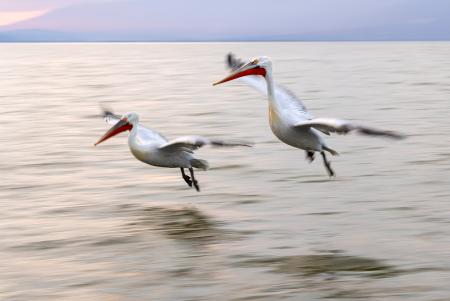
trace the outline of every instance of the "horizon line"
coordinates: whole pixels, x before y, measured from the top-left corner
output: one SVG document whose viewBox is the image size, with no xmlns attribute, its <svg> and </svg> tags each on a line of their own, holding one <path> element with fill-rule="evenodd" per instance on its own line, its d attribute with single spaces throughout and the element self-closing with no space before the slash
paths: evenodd
<svg viewBox="0 0 450 301">
<path fill-rule="evenodd" d="M 324 39 L 297 40 L 285 39 L 287 40 L 279 39 L 272 39 L 250 40 L 240 39 L 232 40 L 227 39 L 225 40 L 16 40 L 18 41 L 10 40 L 0 41 L 0 44 L 18 44 L 31 43 L 38 44 L 59 43 L 57 44 L 68 43 L 66 44 L 73 43 L 241 43 L 245 42 L 250 43 L 277 42 L 284 42 L 288 43 L 293 42 L 342 42 L 450 42 L 450 39 L 375 39 L 328 39 L 330 40 Z"/>
</svg>

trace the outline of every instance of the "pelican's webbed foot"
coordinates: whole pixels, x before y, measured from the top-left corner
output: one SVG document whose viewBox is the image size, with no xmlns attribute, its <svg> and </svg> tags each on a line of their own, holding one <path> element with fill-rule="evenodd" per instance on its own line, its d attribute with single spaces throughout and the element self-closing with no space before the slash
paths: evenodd
<svg viewBox="0 0 450 301">
<path fill-rule="evenodd" d="M 200 191 L 200 187 L 197 180 L 195 179 L 194 172 L 193 168 L 192 167 L 190 168 L 189 169 L 192 181 L 194 187 L 198 192 Z"/>
<path fill-rule="evenodd" d="M 191 186 L 192 188 L 192 183 L 191 178 L 187 175 L 185 174 L 184 169 L 185 168 L 180 168 L 182 175 L 183 178 L 190 188 Z"/>
<path fill-rule="evenodd" d="M 331 177 L 335 176 L 335 174 L 332 168 L 331 169 L 331 165 L 330 163 L 326 158 L 325 152 L 322 151 L 321 153 L 324 163 L 325 166 L 329 176 Z"/>
<path fill-rule="evenodd" d="M 308 163 L 312 163 L 314 161 L 315 157 L 315 152 L 311 151 L 306 151 L 306 159 L 310 162 Z"/>
</svg>

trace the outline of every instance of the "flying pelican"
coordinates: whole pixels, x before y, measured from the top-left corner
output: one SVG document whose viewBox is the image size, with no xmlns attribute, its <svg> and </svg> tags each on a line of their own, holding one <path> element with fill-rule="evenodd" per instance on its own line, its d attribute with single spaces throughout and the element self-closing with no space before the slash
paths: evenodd
<svg viewBox="0 0 450 301">
<path fill-rule="evenodd" d="M 154 130 L 144 127 L 139 124 L 139 115 L 136 113 L 127 113 L 121 116 L 117 115 L 105 110 L 103 114 L 106 122 L 113 125 L 95 144 L 95 146 L 112 137 L 124 131 L 130 131 L 128 138 L 128 145 L 131 152 L 136 159 L 153 166 L 173 168 L 180 168 L 183 179 L 190 187 L 194 186 L 197 191 L 200 191 L 200 186 L 194 175 L 194 168 L 206 170 L 208 167 L 208 162 L 204 160 L 198 159 L 193 156 L 193 151 L 205 145 L 220 146 L 249 146 L 251 145 L 240 143 L 229 143 L 217 140 L 212 140 L 199 136 L 188 136 L 180 137 L 170 141 Z M 189 169 L 190 177 L 185 172 L 185 168 Z"/>
<path fill-rule="evenodd" d="M 306 157 L 311 163 L 314 159 L 315 152 L 320 152 L 326 169 L 330 177 L 336 175 L 326 157 L 325 150 L 333 155 L 339 155 L 336 151 L 327 146 L 320 133 L 328 135 L 332 133 L 344 134 L 353 131 L 363 134 L 374 136 L 383 136 L 396 139 L 400 139 L 404 137 L 397 133 L 390 131 L 385 131 L 371 128 L 344 120 L 332 118 L 314 118 L 307 110 L 303 103 L 290 91 L 274 83 L 272 72 L 272 65 L 271 60 L 267 57 L 261 57 L 253 59 L 246 64 L 229 53 L 226 60 L 228 67 L 233 71 L 230 75 L 212 85 L 216 85 L 230 81 L 238 78 L 255 88 L 263 94 L 268 96 L 269 104 L 269 121 L 271 129 L 275 136 L 283 142 L 291 146 L 302 149 L 306 151 Z"/>
</svg>

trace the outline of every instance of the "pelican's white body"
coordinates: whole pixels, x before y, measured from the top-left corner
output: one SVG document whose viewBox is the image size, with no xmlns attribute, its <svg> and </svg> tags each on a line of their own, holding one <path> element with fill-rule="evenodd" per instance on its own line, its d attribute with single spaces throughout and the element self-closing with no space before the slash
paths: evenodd
<svg viewBox="0 0 450 301">
<path fill-rule="evenodd" d="M 268 96 L 268 107 L 270 128 L 276 137 L 283 142 L 293 147 L 305 150 L 307 153 L 307 159 L 314 161 L 314 152 L 320 152 L 323 158 L 325 166 L 330 176 L 334 176 L 334 172 L 326 158 L 325 151 L 329 152 L 333 155 L 339 154 L 327 146 L 321 134 L 330 135 L 331 132 L 342 134 L 354 131 L 373 136 L 385 136 L 398 139 L 403 137 L 401 135 L 388 131 L 383 131 L 352 123 L 344 120 L 333 118 L 314 118 L 307 110 L 303 103 L 298 99 L 288 90 L 274 83 L 272 72 L 272 64 L 269 58 L 265 57 L 256 58 L 247 63 L 242 62 L 231 54 L 226 57 L 228 65 L 233 71 L 229 76 L 213 85 L 220 84 L 238 78 Z"/>
<path fill-rule="evenodd" d="M 275 136 L 283 142 L 291 146 L 308 151 L 316 151 L 321 152 L 326 145 L 318 131 L 310 127 L 302 128 L 297 128 L 296 125 L 300 122 L 313 119 L 312 115 L 308 113 L 305 106 L 288 90 L 274 84 L 272 73 L 272 65 L 268 58 L 263 57 L 258 59 L 258 65 L 262 67 L 266 70 L 265 78 L 254 75 L 242 77 L 240 80 L 247 83 L 255 88 L 262 93 L 268 96 L 268 110 L 270 127 Z"/>
<path fill-rule="evenodd" d="M 129 148 L 134 157 L 140 161 L 150 165 L 169 168 L 180 168 L 182 177 L 189 187 L 193 187 L 200 192 L 200 187 L 198 182 L 194 175 L 194 167 L 205 170 L 209 167 L 207 161 L 198 159 L 193 156 L 194 150 L 206 145 L 223 146 L 249 146 L 248 144 L 236 143 L 232 143 L 216 140 L 212 140 L 199 136 L 188 136 L 180 137 L 170 141 L 156 131 L 144 127 L 139 124 L 139 116 L 135 113 L 128 113 L 122 116 L 116 115 L 109 111 L 104 110 L 104 115 L 106 122 L 113 125 L 95 144 L 96 145 L 124 131 L 129 130 L 128 143 Z M 185 174 L 185 168 L 189 169 L 190 176 Z"/>
<path fill-rule="evenodd" d="M 192 167 L 204 169 L 208 167 L 206 161 L 194 158 L 193 154 L 193 150 L 199 147 L 207 142 L 206 138 L 195 136 L 182 137 L 174 140 L 174 143 L 169 142 L 164 136 L 153 130 L 139 125 L 139 119 L 137 114 L 133 113 L 126 114 L 128 121 L 132 126 L 131 130 L 128 137 L 128 145 L 131 152 L 136 159 L 153 166 L 173 168 L 192 168 Z M 120 119 L 107 115 L 106 119 L 108 123 L 113 124 L 117 123 Z"/>
<path fill-rule="evenodd" d="M 184 152 L 179 152 L 175 153 L 171 152 L 165 152 L 159 148 L 167 142 L 167 140 L 159 134 L 147 128 L 139 127 L 133 127 L 128 138 L 128 145 L 131 152 L 135 158 L 143 162 L 154 166 L 175 168 L 176 167 L 190 168 L 191 167 L 190 161 L 192 158 L 191 154 Z"/>
</svg>

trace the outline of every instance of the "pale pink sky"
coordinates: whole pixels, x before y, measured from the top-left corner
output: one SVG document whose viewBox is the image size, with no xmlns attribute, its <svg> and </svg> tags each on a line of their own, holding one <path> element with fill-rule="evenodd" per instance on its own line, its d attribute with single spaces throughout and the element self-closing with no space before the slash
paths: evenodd
<svg viewBox="0 0 450 301">
<path fill-rule="evenodd" d="M 12 24 L 17 22 L 33 18 L 39 16 L 43 15 L 49 11 L 48 9 L 43 9 L 39 10 L 35 10 L 17 11 L 0 11 L 0 26 Z"/>
<path fill-rule="evenodd" d="M 0 0 L 0 26 L 2 26 L 16 23 L 17 22 L 29 19 L 42 15 L 53 10 L 82 2 L 86 2 L 86 0 Z M 90 2 L 99 1 L 97 0 L 91 0 Z"/>
</svg>

